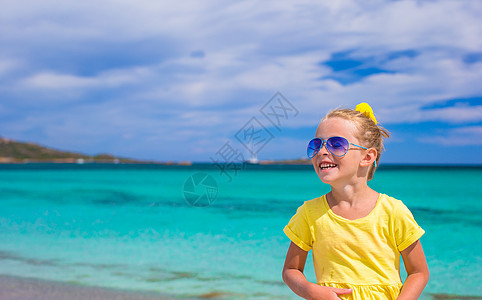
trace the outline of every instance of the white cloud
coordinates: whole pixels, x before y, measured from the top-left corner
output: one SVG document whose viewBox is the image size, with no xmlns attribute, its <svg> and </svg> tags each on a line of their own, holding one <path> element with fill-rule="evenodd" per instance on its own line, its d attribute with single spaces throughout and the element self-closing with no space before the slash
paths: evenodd
<svg viewBox="0 0 482 300">
<path fill-rule="evenodd" d="M 22 65 L 21 62 L 20 62 L 16 60 L 0 60 L 0 77 L 4 77 L 10 73 L 11 72 L 17 69 Z"/>
<path fill-rule="evenodd" d="M 114 134 L 121 128 L 124 137 L 146 136 L 164 141 L 199 136 L 199 153 L 213 151 L 201 143 L 213 136 L 229 137 L 252 116 L 259 114 L 259 108 L 277 91 L 281 92 L 300 110 L 300 117 L 286 123 L 286 127 L 314 126 L 328 109 L 341 105 L 352 107 L 360 101 L 369 101 L 382 124 L 433 121 L 461 124 L 481 122 L 481 107 L 460 106 L 432 109 L 421 109 L 441 101 L 482 96 L 482 63 L 465 64 L 461 59 L 468 53 L 482 53 L 482 6 L 479 1 L 330 1 L 225 1 L 217 0 L 172 2 L 143 0 L 135 2 L 123 0 L 94 2 L 89 0 L 67 4 L 61 0 L 28 1 L 8 1 L 2 8 L 0 23 L 2 30 L 0 41 L 5 46 L 0 55 L 0 76 L 9 80 L 0 84 L 1 91 L 15 99 L 9 103 L 2 99 L 3 112 L 28 107 L 32 102 L 37 109 L 44 104 L 44 119 L 30 118 L 28 109 L 15 123 L 28 119 L 31 128 L 41 128 L 52 137 L 61 130 L 48 120 L 64 120 L 64 136 L 79 134 L 87 138 L 90 126 L 103 127 L 96 133 L 107 136 Z M 338 52 L 346 52 L 353 60 L 367 61 L 392 72 L 375 74 L 346 86 L 332 79 L 333 70 L 322 63 Z M 65 111 L 82 111 L 91 118 L 81 131 L 82 120 L 46 108 L 69 98 L 77 99 Z M 97 47 L 109 55 L 99 56 L 104 60 L 121 60 L 120 65 L 96 64 Z M 386 60 L 391 52 L 413 50 L 416 56 Z M 148 53 L 167 53 L 149 60 L 143 60 L 145 53 L 137 49 L 136 44 L 149 48 Z M 60 67 L 55 53 L 68 57 L 71 53 L 73 67 L 66 63 Z M 17 67 L 11 61 L 22 62 L 23 71 L 9 78 L 10 71 Z M 89 72 L 81 72 L 74 66 L 79 55 Z M 204 57 L 190 57 L 192 51 L 203 51 Z M 29 131 L 25 124 L 17 133 Z M 15 127 L 11 122 L 2 125 Z M 124 58 L 129 64 L 121 65 Z"/>
<path fill-rule="evenodd" d="M 454 146 L 452 147 L 472 145 L 477 146 L 482 145 L 482 126 L 469 126 L 465 127 L 454 128 L 449 130 L 442 135 L 434 136 L 426 136 L 419 139 L 418 140 L 423 143 L 438 144 L 446 146 Z"/>
<path fill-rule="evenodd" d="M 482 105 L 476 106 L 460 105 L 458 106 L 450 107 L 438 109 L 433 109 L 426 112 L 423 119 L 428 120 L 432 120 L 453 123 L 478 122 L 482 121 Z"/>
<path fill-rule="evenodd" d="M 130 68 L 123 70 L 110 70 L 91 77 L 85 76 L 80 76 L 68 74 L 57 74 L 53 72 L 42 72 L 28 77 L 21 81 L 19 85 L 20 88 L 31 88 L 35 89 L 39 88 L 52 89 L 65 89 L 109 87 L 117 87 L 125 84 L 134 83 L 140 81 L 142 77 L 148 75 L 149 71 L 144 68 Z"/>
</svg>

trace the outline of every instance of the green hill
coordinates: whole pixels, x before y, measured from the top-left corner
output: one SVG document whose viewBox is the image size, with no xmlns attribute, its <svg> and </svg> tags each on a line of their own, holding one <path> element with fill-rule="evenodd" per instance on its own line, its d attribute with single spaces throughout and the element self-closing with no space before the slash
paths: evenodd
<svg viewBox="0 0 482 300">
<path fill-rule="evenodd" d="M 86 155 L 81 153 L 61 151 L 43 146 L 33 143 L 15 141 L 0 137 L 0 163 L 13 163 L 36 162 L 46 162 L 69 163 L 98 162 L 106 162 L 117 163 L 121 162 L 140 163 L 143 161 L 125 158 L 120 158 L 107 154 L 100 154 L 93 156 Z"/>
</svg>

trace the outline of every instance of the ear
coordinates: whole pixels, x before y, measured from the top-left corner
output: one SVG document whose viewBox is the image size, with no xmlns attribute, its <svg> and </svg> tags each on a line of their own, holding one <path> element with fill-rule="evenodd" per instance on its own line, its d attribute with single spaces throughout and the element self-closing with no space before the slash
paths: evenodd
<svg viewBox="0 0 482 300">
<path fill-rule="evenodd" d="M 361 161 L 360 162 L 360 166 L 362 167 L 366 167 L 371 165 L 376 161 L 377 155 L 377 150 L 374 148 L 369 148 L 366 152 Z"/>
</svg>

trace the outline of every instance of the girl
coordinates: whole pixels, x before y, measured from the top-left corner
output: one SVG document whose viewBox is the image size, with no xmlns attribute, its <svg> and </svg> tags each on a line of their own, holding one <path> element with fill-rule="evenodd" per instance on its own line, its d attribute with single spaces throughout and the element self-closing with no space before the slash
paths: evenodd
<svg viewBox="0 0 482 300">
<path fill-rule="evenodd" d="M 309 142 L 307 151 L 315 170 L 321 181 L 331 186 L 331 191 L 327 194 L 306 202 L 300 207 L 284 229 L 285 233 L 291 240 L 282 274 L 284 282 L 298 295 L 306 299 L 322 300 L 347 299 L 365 300 L 370 299 L 417 299 L 428 282 L 429 273 L 423 250 L 419 239 L 425 232 L 417 224 L 409 210 L 401 201 L 375 191 L 367 185 L 367 181 L 371 180 L 377 167 L 383 147 L 383 137 L 390 136 L 386 130 L 378 126 L 371 107 L 365 103 L 361 103 L 354 109 L 338 109 L 330 112 L 322 120 L 317 129 L 315 138 Z M 308 282 L 303 274 L 308 250 L 312 250 L 313 260 L 317 280 L 317 284 Z M 399 272 L 401 252 L 408 276 L 402 286 Z"/>
</svg>

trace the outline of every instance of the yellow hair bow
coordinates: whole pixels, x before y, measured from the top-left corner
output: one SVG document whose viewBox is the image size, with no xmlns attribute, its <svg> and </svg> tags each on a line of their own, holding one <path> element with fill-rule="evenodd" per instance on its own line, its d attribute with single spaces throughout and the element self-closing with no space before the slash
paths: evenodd
<svg viewBox="0 0 482 300">
<path fill-rule="evenodd" d="M 356 106 L 355 110 L 360 112 L 364 114 L 367 117 L 373 120 L 376 125 L 377 123 L 377 121 L 375 117 L 372 109 L 368 103 L 361 103 Z"/>
</svg>

